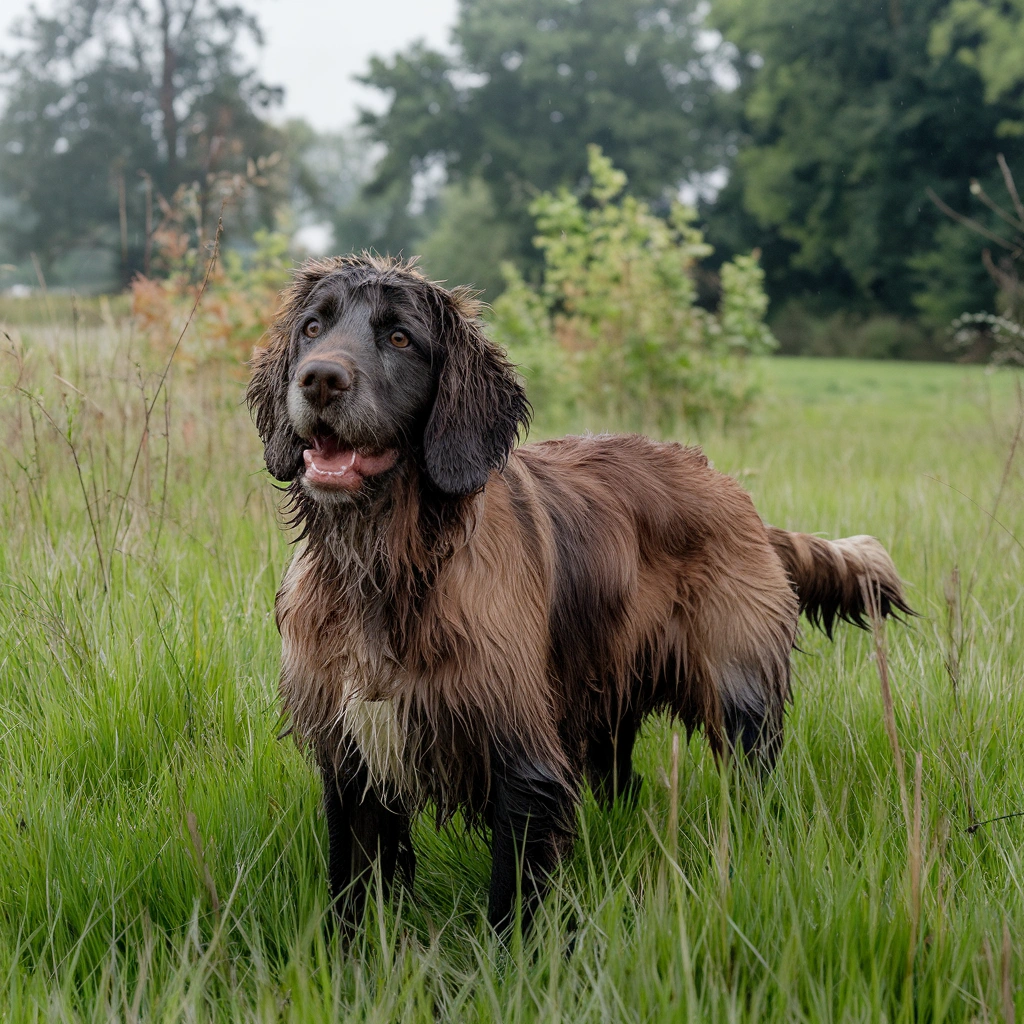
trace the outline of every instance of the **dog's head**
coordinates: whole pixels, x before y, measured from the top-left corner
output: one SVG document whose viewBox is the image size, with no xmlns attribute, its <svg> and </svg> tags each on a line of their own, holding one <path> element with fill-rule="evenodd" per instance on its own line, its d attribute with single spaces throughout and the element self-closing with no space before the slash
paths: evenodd
<svg viewBox="0 0 1024 1024">
<path fill-rule="evenodd" d="M 530 415 L 524 391 L 503 353 L 484 337 L 470 292 L 445 289 L 429 281 L 409 264 L 363 255 L 306 262 L 285 294 L 266 346 L 255 352 L 247 399 L 265 448 L 265 460 L 271 475 L 284 483 L 298 479 L 307 495 L 318 500 L 348 498 L 385 486 L 394 469 L 405 461 L 415 463 L 433 489 L 446 497 L 466 496 L 483 487 L 491 470 L 502 467 Z"/>
</svg>

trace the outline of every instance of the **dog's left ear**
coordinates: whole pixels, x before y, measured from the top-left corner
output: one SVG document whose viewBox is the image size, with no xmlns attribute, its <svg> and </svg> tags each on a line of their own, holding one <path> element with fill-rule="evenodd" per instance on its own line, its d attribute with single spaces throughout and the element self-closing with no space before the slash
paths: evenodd
<svg viewBox="0 0 1024 1024">
<path fill-rule="evenodd" d="M 483 488 L 491 471 L 503 467 L 521 432 L 528 428 L 531 410 L 523 387 L 504 353 L 484 336 L 470 292 L 460 288 L 448 293 L 437 287 L 438 349 L 443 361 L 435 401 L 424 433 L 424 457 L 427 474 L 436 489 L 451 497 L 463 497 Z"/>
</svg>

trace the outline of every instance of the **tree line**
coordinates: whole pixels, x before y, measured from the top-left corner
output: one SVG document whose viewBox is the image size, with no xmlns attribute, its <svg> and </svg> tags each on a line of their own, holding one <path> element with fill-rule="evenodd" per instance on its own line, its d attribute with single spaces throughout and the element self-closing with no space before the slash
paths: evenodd
<svg viewBox="0 0 1024 1024">
<path fill-rule="evenodd" d="M 995 286 L 981 259 L 986 239 L 945 215 L 928 194 L 983 221 L 994 216 L 976 197 L 999 187 L 998 153 L 1019 168 L 1024 148 L 1024 0 L 628 0 L 461 0 L 449 54 L 417 46 L 372 60 L 363 79 L 388 99 L 383 113 L 364 112 L 357 129 L 323 136 L 301 123 L 274 123 L 280 90 L 262 81 L 242 57 L 242 42 L 262 38 L 255 17 L 222 0 L 59 0 L 50 14 L 33 11 L 21 26 L 22 46 L 3 63 L 6 100 L 0 122 L 0 259 L 20 265 L 33 256 L 43 274 L 60 265 L 106 266 L 120 283 L 152 267 L 152 235 L 174 205 L 191 204 L 196 230 L 208 232 L 224 208 L 226 237 L 241 245 L 258 226 L 295 226 L 301 218 L 331 222 L 335 247 L 421 253 L 432 275 L 474 283 L 494 300 L 504 287 L 502 263 L 513 262 L 528 281 L 542 266 L 529 205 L 541 194 L 564 187 L 586 195 L 588 146 L 595 144 L 628 175 L 632 192 L 664 213 L 680 195 L 693 204 L 715 255 L 701 281 L 702 301 L 716 302 L 715 263 L 758 248 L 775 316 L 879 315 L 918 321 L 937 330 L 962 312 L 992 307 Z"/>
</svg>

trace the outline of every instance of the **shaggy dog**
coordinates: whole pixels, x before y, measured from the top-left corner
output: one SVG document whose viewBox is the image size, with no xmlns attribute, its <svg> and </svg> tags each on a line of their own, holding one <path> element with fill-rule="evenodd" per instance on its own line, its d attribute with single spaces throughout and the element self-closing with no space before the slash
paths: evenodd
<svg viewBox="0 0 1024 1024">
<path fill-rule="evenodd" d="M 399 868 L 413 875 L 410 818 L 429 803 L 443 823 L 457 810 L 492 833 L 489 919 L 499 930 L 512 922 L 519 890 L 525 924 L 559 858 L 571 848 L 580 787 L 586 780 L 605 801 L 635 789 L 630 756 L 644 717 L 667 710 L 691 731 L 701 727 L 718 756 L 737 749 L 769 769 L 780 746 L 799 611 L 831 630 L 836 617 L 863 622 L 865 593 L 882 613 L 907 610 L 897 572 L 883 547 L 870 536 L 830 542 L 765 526 L 739 484 L 714 470 L 699 449 L 632 436 L 572 437 L 514 448 L 530 412 L 522 386 L 502 352 L 485 338 L 471 294 L 434 285 L 408 264 L 363 255 L 306 263 L 287 292 L 266 346 L 256 352 L 248 395 L 272 477 L 288 484 L 288 499 L 302 539 L 277 596 L 276 615 L 283 642 L 280 691 L 296 735 L 313 754 L 322 774 L 330 841 L 329 874 L 337 911 L 346 923 L 358 921 L 374 863 L 389 883 Z"/>
</svg>

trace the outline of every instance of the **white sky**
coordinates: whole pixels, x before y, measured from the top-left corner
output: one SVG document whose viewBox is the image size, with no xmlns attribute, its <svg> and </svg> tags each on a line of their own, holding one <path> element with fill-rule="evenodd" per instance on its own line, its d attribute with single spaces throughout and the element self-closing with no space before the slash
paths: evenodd
<svg viewBox="0 0 1024 1024">
<path fill-rule="evenodd" d="M 380 94 L 355 82 L 352 76 L 366 71 L 371 54 L 388 56 L 422 38 L 433 48 L 448 49 L 450 32 L 456 18 L 457 0 L 241 0 L 242 5 L 256 14 L 264 30 L 266 45 L 255 61 L 265 81 L 285 86 L 283 116 L 302 116 L 320 130 L 335 129 L 354 122 L 358 106 L 382 107 Z M 14 21 L 28 13 L 29 0 L 6 0 L 0 7 L 0 49 L 11 49 L 9 30 Z M 51 6 L 48 0 L 36 0 L 43 12 Z"/>
</svg>

